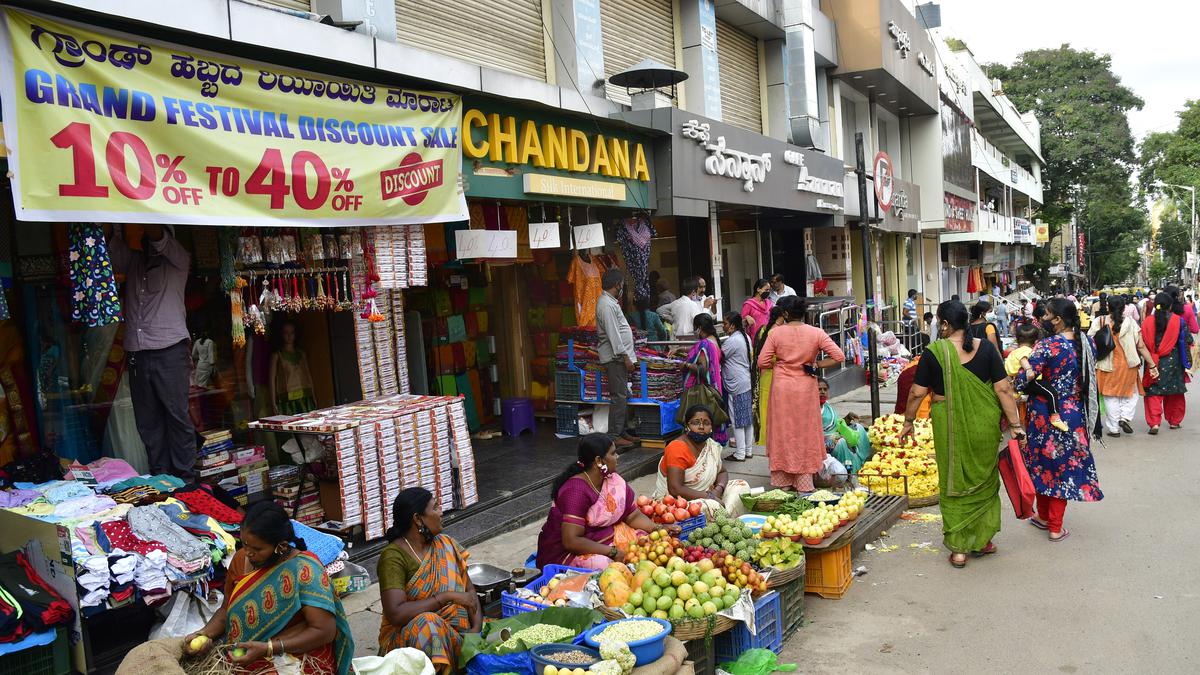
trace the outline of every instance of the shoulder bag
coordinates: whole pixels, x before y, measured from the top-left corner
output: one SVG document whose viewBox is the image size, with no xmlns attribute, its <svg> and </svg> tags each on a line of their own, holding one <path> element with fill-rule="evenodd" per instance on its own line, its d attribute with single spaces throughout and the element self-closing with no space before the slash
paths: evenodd
<svg viewBox="0 0 1200 675">
<path fill-rule="evenodd" d="M 676 413 L 676 422 L 681 425 L 685 425 L 685 417 L 687 409 L 696 404 L 702 404 L 711 410 L 713 414 L 712 424 L 715 430 L 728 423 L 730 419 L 721 396 L 711 384 L 710 371 L 706 368 L 702 374 L 698 374 L 695 383 L 682 393 L 679 407 Z M 696 363 L 701 352 L 697 352 L 697 356 L 687 363 Z"/>
<path fill-rule="evenodd" d="M 1115 351 L 1115 340 L 1111 328 L 1111 319 L 1104 322 L 1104 324 L 1096 333 L 1093 337 L 1095 345 L 1095 355 L 1097 361 L 1103 360 Z"/>
</svg>

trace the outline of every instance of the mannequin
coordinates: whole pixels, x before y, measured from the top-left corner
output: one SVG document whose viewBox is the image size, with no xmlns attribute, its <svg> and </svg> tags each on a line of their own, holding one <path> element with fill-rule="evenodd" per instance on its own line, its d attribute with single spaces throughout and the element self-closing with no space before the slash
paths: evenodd
<svg viewBox="0 0 1200 675">
<path fill-rule="evenodd" d="M 191 354 L 194 365 L 193 378 L 196 386 L 207 389 L 212 387 L 215 370 L 215 345 L 205 329 L 197 333 L 193 345 Z"/>
<path fill-rule="evenodd" d="M 138 432 L 146 448 L 151 473 L 170 473 L 188 482 L 193 479 L 197 448 L 195 430 L 189 414 L 190 371 L 192 367 L 190 337 L 187 329 L 184 296 L 191 256 L 175 237 L 173 226 L 144 225 L 140 251 L 130 248 L 119 226 L 107 244 L 114 271 L 124 274 L 123 307 L 126 324 L 124 347 L 127 354 L 131 395 Z"/>
<path fill-rule="evenodd" d="M 286 320 L 278 328 L 278 346 L 271 358 L 270 371 L 268 382 L 271 389 L 271 401 L 273 414 L 284 414 L 293 415 L 308 412 L 316 408 L 310 371 L 306 355 L 297 345 L 297 329 L 295 324 Z"/>
</svg>

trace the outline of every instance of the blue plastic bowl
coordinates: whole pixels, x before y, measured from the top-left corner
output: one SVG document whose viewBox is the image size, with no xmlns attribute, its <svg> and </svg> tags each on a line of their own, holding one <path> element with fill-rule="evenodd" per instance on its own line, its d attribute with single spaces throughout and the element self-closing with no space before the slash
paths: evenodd
<svg viewBox="0 0 1200 675">
<path fill-rule="evenodd" d="M 758 534 L 764 525 L 766 520 L 766 516 L 757 514 L 747 514 L 739 517 L 740 521 L 746 524 L 753 534 Z"/>
<path fill-rule="evenodd" d="M 586 653 L 597 661 L 601 660 L 597 649 L 588 646 L 563 643 L 548 643 L 533 647 L 530 652 L 536 675 L 543 675 L 544 668 L 548 665 L 552 665 L 559 669 L 566 668 L 572 669 L 577 668 L 588 669 L 588 665 L 570 664 L 557 661 L 546 658 L 544 654 L 555 654 L 567 651 L 576 651 Z"/>
<path fill-rule="evenodd" d="M 647 618 L 637 617 L 617 620 L 601 624 L 590 629 L 584 633 L 585 644 L 599 648 L 597 636 L 607 628 L 618 623 L 632 621 L 652 621 L 661 625 L 664 629 L 659 635 L 629 643 L 629 647 L 636 659 L 636 665 L 640 666 L 652 663 L 662 657 L 665 649 L 665 638 L 672 633 L 672 625 L 668 621 L 655 618 Z"/>
</svg>

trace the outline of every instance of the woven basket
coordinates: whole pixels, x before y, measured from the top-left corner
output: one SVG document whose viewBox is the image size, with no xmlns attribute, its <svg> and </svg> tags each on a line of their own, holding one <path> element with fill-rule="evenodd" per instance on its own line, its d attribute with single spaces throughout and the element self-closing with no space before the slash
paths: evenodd
<svg viewBox="0 0 1200 675">
<path fill-rule="evenodd" d="M 743 505 L 748 511 L 753 512 L 767 513 L 776 511 L 783 503 L 790 500 L 765 500 L 759 499 L 744 493 L 741 497 Z"/>
<path fill-rule="evenodd" d="M 773 589 L 787 584 L 797 579 L 805 577 L 805 563 L 802 559 L 798 564 L 788 569 L 780 571 L 774 569 L 767 580 L 767 585 L 768 589 Z"/>
<path fill-rule="evenodd" d="M 613 621 L 625 618 L 628 618 L 619 609 L 602 606 L 597 609 L 607 621 Z"/>
<path fill-rule="evenodd" d="M 932 495 L 932 496 L 913 498 L 915 497 L 908 497 L 908 508 L 918 508 L 932 506 L 938 504 L 939 500 L 939 495 Z"/>
<path fill-rule="evenodd" d="M 672 620 L 672 636 L 681 641 L 685 641 L 705 639 L 728 631 L 741 622 L 718 615 L 713 615 L 700 619 L 694 619 Z"/>
</svg>

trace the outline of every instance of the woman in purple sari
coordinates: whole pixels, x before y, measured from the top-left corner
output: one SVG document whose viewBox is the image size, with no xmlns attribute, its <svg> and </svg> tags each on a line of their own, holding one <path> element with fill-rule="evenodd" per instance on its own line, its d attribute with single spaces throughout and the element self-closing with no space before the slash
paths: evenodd
<svg viewBox="0 0 1200 675">
<path fill-rule="evenodd" d="M 724 391 L 721 373 L 721 349 L 716 337 L 715 323 L 711 315 L 704 313 L 695 315 L 693 322 L 694 332 L 698 339 L 687 355 L 685 366 L 688 372 L 684 384 L 684 391 L 701 381 L 707 381 L 724 401 Z M 728 425 L 725 424 L 713 430 L 713 440 L 724 446 L 728 440 Z"/>
<path fill-rule="evenodd" d="M 679 527 L 656 524 L 636 507 L 634 492 L 616 472 L 619 457 L 612 439 L 604 434 L 595 433 L 582 437 L 578 449 L 578 460 L 566 468 L 552 483 L 553 504 L 538 539 L 537 566 L 540 570 L 550 563 L 601 570 L 613 561 L 623 561 L 629 546 L 639 533 L 663 529 L 678 533 Z"/>
</svg>

